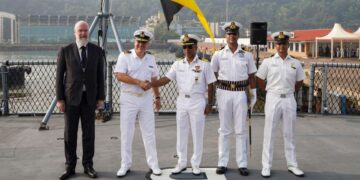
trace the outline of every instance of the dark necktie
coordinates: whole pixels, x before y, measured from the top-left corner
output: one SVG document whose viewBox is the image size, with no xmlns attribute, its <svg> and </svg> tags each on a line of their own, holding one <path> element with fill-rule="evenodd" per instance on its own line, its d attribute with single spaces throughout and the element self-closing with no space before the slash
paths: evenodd
<svg viewBox="0 0 360 180">
<path fill-rule="evenodd" d="M 87 68 L 86 67 L 86 63 L 87 59 L 86 54 L 86 48 L 87 47 L 83 46 L 81 48 L 81 57 L 82 59 L 81 64 L 83 69 Z"/>
</svg>

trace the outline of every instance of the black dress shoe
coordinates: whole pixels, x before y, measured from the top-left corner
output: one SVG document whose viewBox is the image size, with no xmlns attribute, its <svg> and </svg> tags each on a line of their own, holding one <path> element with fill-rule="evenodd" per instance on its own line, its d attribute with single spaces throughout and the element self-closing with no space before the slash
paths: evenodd
<svg viewBox="0 0 360 180">
<path fill-rule="evenodd" d="M 61 180 L 65 180 L 69 178 L 74 175 L 75 175 L 75 170 L 73 169 L 66 169 L 60 177 L 59 175 L 59 179 Z"/>
<path fill-rule="evenodd" d="M 91 166 L 85 166 L 84 169 L 84 173 L 86 174 L 91 178 L 97 178 L 97 173 L 93 167 Z"/>
<path fill-rule="evenodd" d="M 227 170 L 227 167 L 221 166 L 219 167 L 217 167 L 216 172 L 216 174 L 225 174 Z"/>
<path fill-rule="evenodd" d="M 240 174 L 243 176 L 248 176 L 249 174 L 249 172 L 247 168 L 240 168 L 238 169 Z"/>
</svg>

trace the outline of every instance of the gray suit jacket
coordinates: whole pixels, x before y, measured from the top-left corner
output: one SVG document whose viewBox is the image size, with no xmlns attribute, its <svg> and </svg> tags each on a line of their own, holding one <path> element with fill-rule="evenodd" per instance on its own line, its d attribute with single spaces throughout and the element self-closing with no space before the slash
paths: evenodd
<svg viewBox="0 0 360 180">
<path fill-rule="evenodd" d="M 104 89 L 104 61 L 101 48 L 94 44 L 88 42 L 87 49 L 87 63 L 85 72 L 83 72 L 80 59 L 79 51 L 78 51 L 76 43 L 73 43 L 61 48 L 58 54 L 57 64 L 56 79 L 56 94 L 57 100 L 64 100 L 67 105 L 71 105 L 76 106 L 80 104 L 83 91 L 83 84 L 85 84 L 86 89 L 87 101 L 89 105 L 96 105 L 96 100 L 105 100 Z"/>
</svg>

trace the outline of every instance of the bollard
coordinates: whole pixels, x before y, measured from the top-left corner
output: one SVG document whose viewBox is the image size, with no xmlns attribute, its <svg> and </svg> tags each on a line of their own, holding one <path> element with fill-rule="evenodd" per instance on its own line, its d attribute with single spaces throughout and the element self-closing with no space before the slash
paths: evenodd
<svg viewBox="0 0 360 180">
<path fill-rule="evenodd" d="M 3 94 L 1 102 L 1 104 L 2 110 L 1 108 L 2 115 L 9 115 L 9 108 L 8 104 L 9 96 L 8 79 L 8 75 L 7 66 L 5 64 L 1 64 L 1 71 L 0 69 L 2 80 L 2 88 Z"/>
</svg>

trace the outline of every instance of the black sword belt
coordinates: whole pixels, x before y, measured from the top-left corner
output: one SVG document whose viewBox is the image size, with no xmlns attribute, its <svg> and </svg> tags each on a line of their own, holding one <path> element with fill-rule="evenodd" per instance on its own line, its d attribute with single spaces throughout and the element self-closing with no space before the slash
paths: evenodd
<svg viewBox="0 0 360 180">
<path fill-rule="evenodd" d="M 247 87 L 249 84 L 248 80 L 240 81 L 232 81 L 218 80 L 217 84 L 217 88 L 230 91 L 244 91 Z"/>
</svg>

